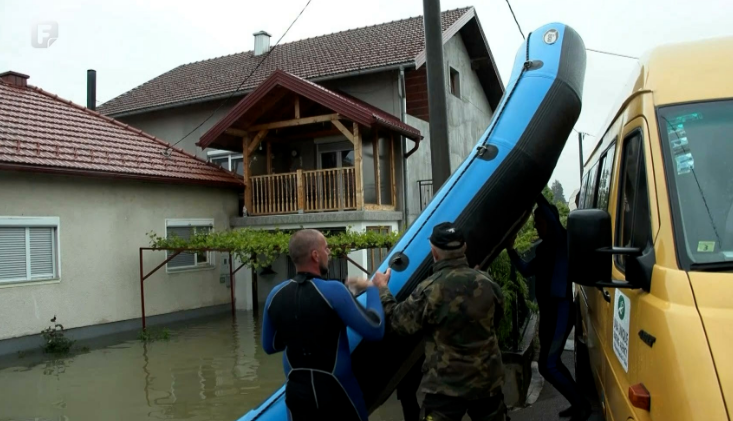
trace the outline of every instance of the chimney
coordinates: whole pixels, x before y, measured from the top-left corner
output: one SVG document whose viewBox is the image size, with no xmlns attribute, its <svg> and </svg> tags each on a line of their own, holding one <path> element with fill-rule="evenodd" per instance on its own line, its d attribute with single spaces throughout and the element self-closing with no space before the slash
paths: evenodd
<svg viewBox="0 0 733 421">
<path fill-rule="evenodd" d="M 88 69 L 87 74 L 87 108 L 91 110 L 96 110 L 96 71 L 92 69 Z"/>
<path fill-rule="evenodd" d="M 255 40 L 254 51 L 254 55 L 257 56 L 264 54 L 268 52 L 270 48 L 270 39 L 271 35 L 265 31 L 261 31 L 254 34 Z"/>
<path fill-rule="evenodd" d="M 13 71 L 8 71 L 0 74 L 0 80 L 12 86 L 23 88 L 27 88 L 27 80 L 30 76 Z"/>
</svg>

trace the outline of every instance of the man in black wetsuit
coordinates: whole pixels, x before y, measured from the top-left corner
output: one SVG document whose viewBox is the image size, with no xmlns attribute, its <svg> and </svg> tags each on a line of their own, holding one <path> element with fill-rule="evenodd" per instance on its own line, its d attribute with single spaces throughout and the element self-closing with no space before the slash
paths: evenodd
<svg viewBox="0 0 733 421">
<path fill-rule="evenodd" d="M 285 400 L 291 421 L 367 421 L 368 415 L 361 391 L 351 368 L 351 357 L 347 333 L 347 325 L 369 342 L 383 339 L 385 325 L 384 314 L 377 288 L 373 286 L 366 287 L 367 309 L 362 306 L 343 283 L 321 279 L 327 275 L 330 252 L 325 237 L 317 230 L 305 229 L 294 233 L 289 244 L 289 254 L 296 267 L 297 275 L 293 278 L 275 286 L 268 296 L 265 306 L 263 325 L 262 344 L 267 354 L 284 351 L 283 364 L 287 378 Z M 389 280 L 389 268 L 386 274 L 376 273 L 375 278 Z"/>
<path fill-rule="evenodd" d="M 550 383 L 571 403 L 571 407 L 560 412 L 561 417 L 570 417 L 574 421 L 586 420 L 591 414 L 590 404 L 582 395 L 567 368 L 561 361 L 561 357 L 565 343 L 574 324 L 574 307 L 572 298 L 571 285 L 567 277 L 567 243 L 566 232 L 560 221 L 557 208 L 540 195 L 534 214 L 535 227 L 542 241 L 536 250 L 534 259 L 529 262 L 523 261 L 513 247 L 513 237 L 507 245 L 507 251 L 513 264 L 524 277 L 535 276 L 536 293 L 540 316 L 539 338 L 540 344 L 540 352 L 538 367 L 541 375 Z"/>
</svg>

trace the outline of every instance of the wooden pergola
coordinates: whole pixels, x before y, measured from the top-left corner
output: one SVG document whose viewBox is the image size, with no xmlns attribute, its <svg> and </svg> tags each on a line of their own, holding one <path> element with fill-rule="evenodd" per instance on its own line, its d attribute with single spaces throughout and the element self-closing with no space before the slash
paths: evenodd
<svg viewBox="0 0 733 421">
<path fill-rule="evenodd" d="M 234 151 L 242 151 L 245 189 L 245 207 L 250 215 L 259 215 L 346 210 L 394 210 L 396 201 L 395 162 L 395 141 L 404 136 L 414 141 L 416 149 L 422 137 L 419 131 L 401 122 L 395 117 L 371 105 L 342 93 L 337 93 L 287 73 L 278 70 L 238 104 L 197 142 L 202 148 L 213 147 Z M 290 144 L 335 135 L 341 136 L 351 144 L 353 155 L 353 166 L 334 168 L 315 168 L 315 162 L 306 163 L 305 167 L 292 171 L 274 171 L 273 148 L 279 144 Z M 266 152 L 264 174 L 252 174 L 253 155 L 264 145 Z M 365 169 L 375 182 L 375 194 L 365 201 L 364 185 Z M 364 167 L 364 147 L 371 152 L 374 168 Z"/>
</svg>

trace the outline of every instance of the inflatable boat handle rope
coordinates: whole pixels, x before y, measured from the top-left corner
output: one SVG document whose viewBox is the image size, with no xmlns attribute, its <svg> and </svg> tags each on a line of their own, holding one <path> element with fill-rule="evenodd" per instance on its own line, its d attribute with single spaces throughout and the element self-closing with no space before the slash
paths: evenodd
<svg viewBox="0 0 733 421">
<path fill-rule="evenodd" d="M 532 62 L 529 58 L 529 45 L 532 32 L 529 32 L 526 41 L 526 49 L 525 62 L 516 80 L 508 92 L 507 97 L 498 113 L 494 114 L 500 116 L 494 119 L 485 142 L 489 139 L 503 111 L 510 99 L 524 72 L 530 69 L 532 65 Z M 470 162 L 473 162 L 478 156 L 482 156 L 486 149 L 486 143 L 485 143 L 477 148 L 477 153 L 472 156 Z M 391 265 L 394 266 L 400 266 L 402 252 L 398 252 Z M 439 206 L 440 205 L 434 207 L 428 217 L 424 221 L 420 227 L 419 230 L 423 228 L 432 215 Z M 470 164 L 464 167 L 463 171 L 459 174 L 458 178 L 460 178 L 470 166 Z M 407 244 L 403 250 L 408 248 L 415 237 L 415 236 L 409 239 Z M 447 189 L 449 193 L 455 185 L 455 183 Z M 441 200 L 440 204 L 448 194 L 445 194 Z"/>
</svg>

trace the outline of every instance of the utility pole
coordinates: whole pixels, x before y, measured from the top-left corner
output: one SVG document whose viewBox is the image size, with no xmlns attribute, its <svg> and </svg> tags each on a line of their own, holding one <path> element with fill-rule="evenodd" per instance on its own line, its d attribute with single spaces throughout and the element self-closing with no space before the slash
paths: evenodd
<svg viewBox="0 0 733 421">
<path fill-rule="evenodd" d="M 582 187 L 583 175 L 583 166 L 584 162 L 583 155 L 583 141 L 584 135 L 582 132 L 578 132 L 579 149 L 580 171 L 580 182 Z"/>
<path fill-rule="evenodd" d="M 446 102 L 445 75 L 443 61 L 442 34 L 440 0 L 423 0 L 424 14 L 424 24 L 426 47 L 426 63 L 428 88 L 429 118 L 433 192 L 437 192 L 451 174 Z"/>
</svg>

